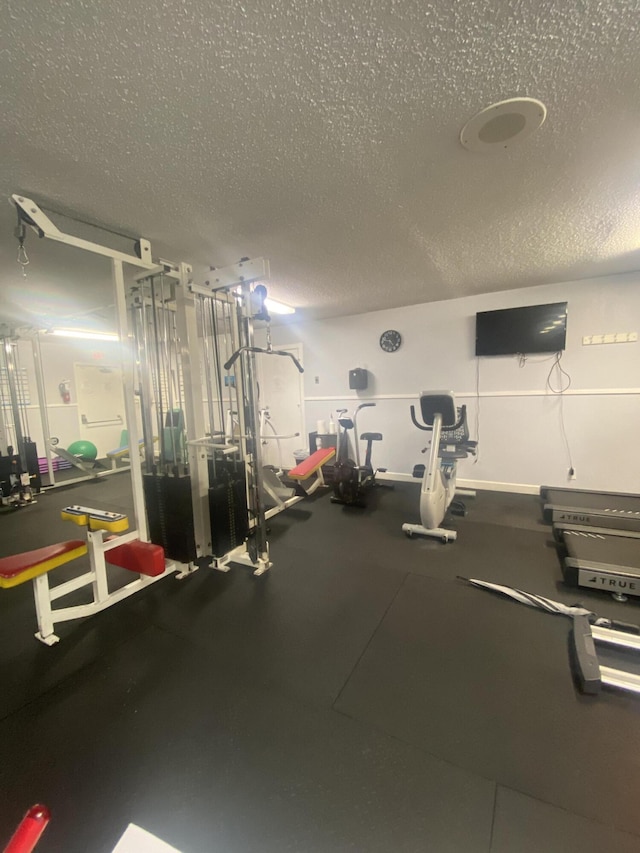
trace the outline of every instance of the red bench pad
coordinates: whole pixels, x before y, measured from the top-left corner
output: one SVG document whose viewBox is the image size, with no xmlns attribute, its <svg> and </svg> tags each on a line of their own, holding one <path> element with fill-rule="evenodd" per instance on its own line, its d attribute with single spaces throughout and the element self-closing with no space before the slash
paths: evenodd
<svg viewBox="0 0 640 853">
<path fill-rule="evenodd" d="M 71 540 L 49 546 L 0 559 L 0 587 L 8 588 L 19 584 L 83 555 L 87 552 L 86 542 L 82 540 Z"/>
<path fill-rule="evenodd" d="M 305 480 L 310 476 L 335 455 L 336 451 L 334 447 L 317 450 L 306 459 L 293 468 L 288 472 L 288 476 L 294 479 Z"/>
<path fill-rule="evenodd" d="M 134 540 L 105 552 L 105 559 L 107 563 L 141 574 L 153 577 L 163 574 L 165 570 L 165 557 L 163 547 L 138 540 Z"/>
</svg>

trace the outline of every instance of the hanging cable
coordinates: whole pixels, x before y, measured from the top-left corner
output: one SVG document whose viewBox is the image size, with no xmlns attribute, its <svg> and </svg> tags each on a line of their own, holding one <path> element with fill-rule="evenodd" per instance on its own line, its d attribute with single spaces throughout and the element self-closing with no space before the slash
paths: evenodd
<svg viewBox="0 0 640 853">
<path fill-rule="evenodd" d="M 175 392 L 178 403 L 178 407 L 182 415 L 183 419 L 186 418 L 183 396 L 184 388 L 184 377 L 182 363 L 182 357 L 178 347 L 178 341 L 177 320 L 176 311 L 172 310 L 169 315 L 171 330 L 171 337 L 175 349 L 176 371 L 176 385 Z"/>
<path fill-rule="evenodd" d="M 18 219 L 16 227 L 14 230 L 14 235 L 18 241 L 17 262 L 22 268 L 22 274 L 25 279 L 27 277 L 26 266 L 30 263 L 24 244 L 26 236 L 26 224 L 22 220 L 18 211 Z"/>
<path fill-rule="evenodd" d="M 153 276 L 150 281 L 154 351 L 156 366 L 158 396 L 156 402 L 156 412 L 158 420 L 160 443 L 160 465 L 162 473 L 167 459 L 166 437 L 164 429 L 164 403 L 162 383 L 162 378 L 163 374 L 161 368 L 160 355 L 160 340 L 158 310 L 156 294 L 155 279 Z"/>
<path fill-rule="evenodd" d="M 476 465 L 479 459 L 481 446 L 480 443 L 480 358 L 476 356 L 476 401 L 475 424 L 475 439 L 477 443 L 476 448 L 476 453 L 473 460 L 473 465 Z"/>
<path fill-rule="evenodd" d="M 569 472 L 570 476 L 574 476 L 575 469 L 572 460 L 572 456 L 566 429 L 564 418 L 563 398 L 565 393 L 571 385 L 571 378 L 567 371 L 561 366 L 562 350 L 555 354 L 551 367 L 547 376 L 546 385 L 549 391 L 559 396 L 559 414 L 561 433 L 565 446 L 569 463 Z M 552 385 L 552 373 L 556 372 L 557 388 Z"/>
<path fill-rule="evenodd" d="M 16 342 L 14 352 L 15 376 L 16 390 L 19 404 L 22 427 L 25 440 L 30 439 L 30 431 L 27 406 L 26 389 L 26 375 L 21 366 L 20 353 Z"/>
<path fill-rule="evenodd" d="M 226 427 L 224 405 L 224 394 L 222 374 L 220 350 L 220 335 L 218 323 L 218 303 L 214 300 L 209 300 L 210 306 L 210 316 L 216 369 L 215 374 L 219 416 L 219 430 L 225 435 Z M 214 428 L 212 423 L 212 433 Z"/>
<path fill-rule="evenodd" d="M 561 367 L 562 352 L 560 351 L 553 356 L 553 363 L 547 376 L 546 383 L 547 388 L 553 393 L 558 394 L 562 394 L 569 389 L 571 382 L 571 376 Z M 554 370 L 556 371 L 559 388 L 554 388 L 551 382 L 551 378 Z M 566 385 L 563 386 L 563 379 L 566 379 Z"/>
<path fill-rule="evenodd" d="M 179 418 L 175 412 L 173 380 L 173 366 L 172 362 L 173 346 L 169 338 L 168 315 L 168 298 L 165 294 L 165 274 L 160 272 L 160 306 L 162 322 L 161 332 L 163 337 L 165 384 L 168 405 L 166 426 L 169 426 L 172 457 L 172 464 L 177 467 L 178 459 L 179 442 L 176 441 L 176 429 Z"/>
<path fill-rule="evenodd" d="M 538 359 L 532 361 L 526 354 L 521 353 L 517 354 L 519 368 L 523 368 L 529 363 L 537 364 L 552 360 L 556 358 L 556 354 L 546 358 Z"/>
<path fill-rule="evenodd" d="M 10 408 L 10 403 L 8 399 L 5 399 L 5 384 L 8 396 L 8 369 L 5 365 L 5 345 L 4 340 L 1 339 L 0 349 L 2 350 L 2 366 L 0 366 L 0 432 L 4 429 L 5 443 L 8 447 L 14 444 L 14 440 L 8 422 L 7 413 Z"/>
</svg>

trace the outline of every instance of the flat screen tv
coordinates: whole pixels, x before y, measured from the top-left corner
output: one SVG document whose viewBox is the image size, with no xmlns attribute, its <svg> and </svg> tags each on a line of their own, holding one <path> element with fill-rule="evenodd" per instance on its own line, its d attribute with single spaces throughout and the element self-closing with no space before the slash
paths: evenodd
<svg viewBox="0 0 640 853">
<path fill-rule="evenodd" d="M 557 352 L 565 349 L 566 336 L 567 302 L 554 303 L 476 313 L 476 356 L 506 355 Z"/>
</svg>

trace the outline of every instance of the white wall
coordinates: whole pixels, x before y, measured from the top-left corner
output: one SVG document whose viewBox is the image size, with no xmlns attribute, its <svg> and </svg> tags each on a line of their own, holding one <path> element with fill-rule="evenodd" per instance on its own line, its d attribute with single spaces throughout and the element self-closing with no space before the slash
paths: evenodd
<svg viewBox="0 0 640 853">
<path fill-rule="evenodd" d="M 571 388 L 563 395 L 564 419 L 576 476 L 571 486 L 616 491 L 640 491 L 640 446 L 636 438 L 640 416 L 640 343 L 582 346 L 583 335 L 640 331 L 640 273 L 635 273 L 483 295 L 301 324 L 295 322 L 273 327 L 274 345 L 300 341 L 304 347 L 306 429 L 313 429 L 318 418 L 327 419 L 334 408 L 351 404 L 357 398 L 374 400 L 378 407 L 362 412 L 359 428 L 383 432 L 384 440 L 375 447 L 374 463 L 395 472 L 410 472 L 414 464 L 425 460 L 420 452 L 426 437 L 410 423 L 409 406 L 423 389 L 453 389 L 460 403 L 467 403 L 471 437 L 476 438 L 476 370 L 479 365 L 480 409 L 480 451 L 477 463 L 467 460 L 459 466 L 459 478 L 490 484 L 509 484 L 513 487 L 567 484 L 569 462 L 560 427 L 560 398 L 544 388 L 551 363 L 547 356 L 532 356 L 521 369 L 515 356 L 475 359 L 475 312 L 556 301 L 568 301 L 567 347 L 561 364 L 571 377 Z M 359 393 L 348 390 L 348 369 L 361 366 L 371 371 L 369 389 Z M 388 328 L 400 330 L 404 340 L 395 354 L 385 354 L 378 346 L 379 335 Z"/>
<path fill-rule="evenodd" d="M 120 445 L 121 424 L 99 432 L 99 439 L 92 438 L 82 433 L 78 410 L 74 368 L 75 364 L 87 364 L 120 366 L 121 360 L 119 344 L 108 342 L 97 342 L 78 340 L 54 339 L 48 340 L 43 337 L 41 344 L 42 361 L 50 436 L 58 438 L 61 447 L 66 448 L 81 437 L 88 437 L 98 446 L 99 456 Z M 44 439 L 39 412 L 37 389 L 31 342 L 23 339 L 19 344 L 20 363 L 27 371 L 30 389 L 30 404 L 27 409 L 30 435 L 37 445 L 39 457 L 45 456 Z M 66 380 L 70 383 L 70 403 L 63 403 L 58 386 Z"/>
</svg>

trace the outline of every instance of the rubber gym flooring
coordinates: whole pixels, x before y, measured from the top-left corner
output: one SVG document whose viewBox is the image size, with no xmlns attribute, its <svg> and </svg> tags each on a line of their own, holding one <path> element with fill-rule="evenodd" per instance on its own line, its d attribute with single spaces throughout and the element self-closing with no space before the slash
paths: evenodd
<svg viewBox="0 0 640 853">
<path fill-rule="evenodd" d="M 136 822 L 186 853 L 265 851 L 433 851 L 437 853 L 583 853 L 640 851 L 640 699 L 610 691 L 593 698 L 578 694 L 568 666 L 569 621 L 530 609 L 465 585 L 457 575 L 505 583 L 570 603 L 580 600 L 602 615 L 640 622 L 638 603 L 618 604 L 605 594 L 564 588 L 550 532 L 540 521 L 537 498 L 485 492 L 468 501 L 469 516 L 453 520 L 460 537 L 451 544 L 403 536 L 401 522 L 418 520 L 418 484 L 377 490 L 366 511 L 339 507 L 320 495 L 271 520 L 273 570 L 259 579 L 241 566 L 224 575 L 204 568 L 182 582 L 172 576 L 93 618 L 59 626 L 62 642 L 50 649 L 36 642 L 31 584 L 0 592 L 0 842 L 7 838 L 25 810 L 34 802 L 46 802 L 54 816 L 37 851 L 110 852 L 129 822 Z M 125 512 L 132 507 L 127 473 L 42 495 L 37 505 L 0 517 L 1 556 L 74 537 L 78 530 L 58 520 L 58 510 L 71 502 Z M 70 567 L 55 570 L 63 580 Z"/>
</svg>

